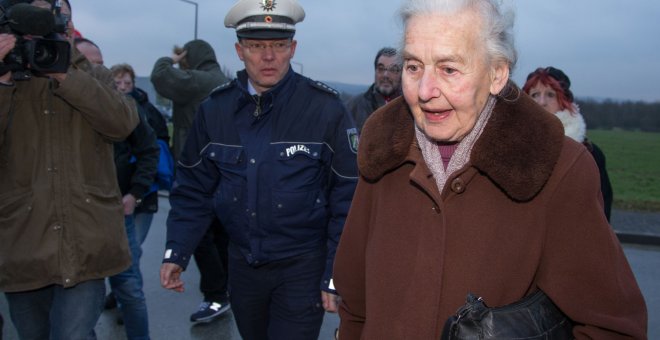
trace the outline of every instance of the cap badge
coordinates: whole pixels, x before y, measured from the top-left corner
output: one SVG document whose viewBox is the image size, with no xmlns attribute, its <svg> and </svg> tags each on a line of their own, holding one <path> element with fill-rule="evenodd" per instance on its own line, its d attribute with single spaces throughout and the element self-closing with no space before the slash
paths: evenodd
<svg viewBox="0 0 660 340">
<path fill-rule="evenodd" d="M 264 18 L 264 22 L 268 23 L 272 23 L 273 20 L 271 16 L 267 16 Z"/>
<path fill-rule="evenodd" d="M 262 0 L 261 3 L 261 8 L 266 11 L 273 11 L 275 8 L 276 7 L 275 0 Z"/>
</svg>

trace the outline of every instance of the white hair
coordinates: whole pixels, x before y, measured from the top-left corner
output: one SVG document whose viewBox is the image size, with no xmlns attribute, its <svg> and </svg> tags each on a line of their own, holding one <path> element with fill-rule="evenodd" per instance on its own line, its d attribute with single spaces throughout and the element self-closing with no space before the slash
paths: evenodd
<svg viewBox="0 0 660 340">
<path fill-rule="evenodd" d="M 513 29 L 514 19 L 515 15 L 511 9 L 502 10 L 501 1 L 497 0 L 406 0 L 399 10 L 399 15 L 405 31 L 409 20 L 413 17 L 420 15 L 437 14 L 450 15 L 468 9 L 474 9 L 482 19 L 483 25 L 481 27 L 488 59 L 492 62 L 505 62 L 509 65 L 509 70 L 513 71 L 517 61 L 517 52 L 514 44 Z"/>
</svg>

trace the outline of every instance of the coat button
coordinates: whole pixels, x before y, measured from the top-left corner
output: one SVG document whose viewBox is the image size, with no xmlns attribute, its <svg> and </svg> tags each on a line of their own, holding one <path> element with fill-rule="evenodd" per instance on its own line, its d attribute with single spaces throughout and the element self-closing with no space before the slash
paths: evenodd
<svg viewBox="0 0 660 340">
<path fill-rule="evenodd" d="M 451 184 L 451 189 L 456 193 L 463 193 L 465 190 L 465 185 L 462 179 L 461 178 L 457 178 L 453 180 Z"/>
<path fill-rule="evenodd" d="M 62 229 L 63 228 L 59 225 L 55 225 L 51 228 L 53 228 L 53 230 L 58 231 Z"/>
</svg>

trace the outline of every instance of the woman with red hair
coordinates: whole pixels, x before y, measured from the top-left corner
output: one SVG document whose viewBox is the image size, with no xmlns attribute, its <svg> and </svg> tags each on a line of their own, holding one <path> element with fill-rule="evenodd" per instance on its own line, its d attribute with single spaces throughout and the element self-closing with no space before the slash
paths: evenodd
<svg viewBox="0 0 660 340">
<path fill-rule="evenodd" d="M 570 80 L 562 70 L 550 66 L 545 68 L 538 68 L 533 72 L 528 75 L 526 83 L 523 87 L 523 91 L 528 94 L 540 105 L 547 111 L 558 117 L 564 126 L 565 135 L 586 146 L 592 155 L 599 169 L 601 185 L 601 191 L 603 196 L 604 206 L 604 211 L 608 221 L 610 220 L 613 193 L 606 167 L 606 161 L 605 156 L 601 149 L 595 144 L 587 139 L 586 134 L 586 124 L 584 119 L 580 112 L 579 107 L 575 104 L 573 94 L 570 89 Z"/>
</svg>

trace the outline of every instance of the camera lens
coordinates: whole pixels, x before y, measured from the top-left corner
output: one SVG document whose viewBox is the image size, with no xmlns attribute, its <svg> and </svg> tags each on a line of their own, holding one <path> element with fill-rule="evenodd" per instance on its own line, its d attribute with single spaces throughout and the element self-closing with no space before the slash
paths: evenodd
<svg viewBox="0 0 660 340">
<path fill-rule="evenodd" d="M 48 68 L 57 63 L 58 59 L 58 47 L 46 40 L 41 40 L 36 43 L 34 51 L 34 63 L 36 67 L 43 68 Z"/>
</svg>

